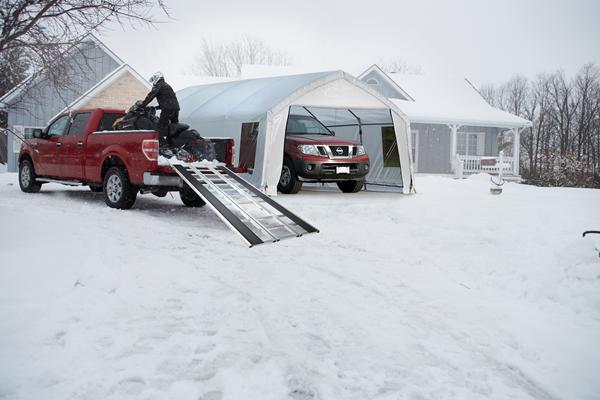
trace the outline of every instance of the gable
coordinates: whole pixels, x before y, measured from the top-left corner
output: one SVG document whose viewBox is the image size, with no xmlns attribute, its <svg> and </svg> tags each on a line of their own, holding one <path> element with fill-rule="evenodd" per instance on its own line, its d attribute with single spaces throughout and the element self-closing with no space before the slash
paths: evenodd
<svg viewBox="0 0 600 400">
<path fill-rule="evenodd" d="M 109 85 L 85 101 L 80 108 L 106 108 L 127 109 L 138 100 L 143 99 L 147 94 L 150 88 L 141 81 L 129 71 L 126 71 Z"/>
<path fill-rule="evenodd" d="M 393 99 L 409 100 L 408 96 L 399 89 L 397 85 L 390 80 L 389 77 L 373 66 L 358 78 L 370 88 L 376 91 L 385 97 Z"/>
<path fill-rule="evenodd" d="M 44 72 L 31 82 L 27 83 L 24 89 L 12 92 L 9 99 L 7 95 L 4 100 L 8 111 L 8 124 L 12 126 L 18 125 L 27 126 L 45 126 L 49 119 L 100 81 L 119 66 L 119 59 L 101 45 L 95 39 L 83 43 L 69 55 L 64 73 L 71 77 L 72 82 L 68 89 L 57 89 L 48 76 L 48 72 Z"/>
</svg>

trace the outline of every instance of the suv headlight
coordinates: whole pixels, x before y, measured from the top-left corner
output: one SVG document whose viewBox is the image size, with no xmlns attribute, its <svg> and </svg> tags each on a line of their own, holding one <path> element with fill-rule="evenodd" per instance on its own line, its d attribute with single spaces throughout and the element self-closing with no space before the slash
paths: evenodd
<svg viewBox="0 0 600 400">
<path fill-rule="evenodd" d="M 356 155 L 358 156 L 365 155 L 366 153 L 364 147 L 365 146 L 360 145 L 356 147 Z"/>
<path fill-rule="evenodd" d="M 298 148 L 303 154 L 317 156 L 321 156 L 316 146 L 314 145 L 298 145 Z"/>
</svg>

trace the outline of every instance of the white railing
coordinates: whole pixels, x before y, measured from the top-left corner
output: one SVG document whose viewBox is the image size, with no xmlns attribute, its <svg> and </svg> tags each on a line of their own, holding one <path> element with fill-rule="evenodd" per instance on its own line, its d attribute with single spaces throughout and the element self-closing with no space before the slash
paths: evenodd
<svg viewBox="0 0 600 400">
<path fill-rule="evenodd" d="M 462 173 L 469 173 L 467 174 L 485 172 L 495 174 L 499 174 L 501 167 L 503 175 L 516 175 L 516 165 L 514 157 L 503 156 L 502 162 L 500 162 L 500 157 L 486 156 L 477 156 L 457 155 L 456 158 L 457 165 L 456 166 L 456 171 L 462 170 Z"/>
</svg>

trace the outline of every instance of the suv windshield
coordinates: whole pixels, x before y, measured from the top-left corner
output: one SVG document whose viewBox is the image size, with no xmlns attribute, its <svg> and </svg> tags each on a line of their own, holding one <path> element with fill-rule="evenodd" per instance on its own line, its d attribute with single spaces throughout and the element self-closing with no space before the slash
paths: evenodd
<svg viewBox="0 0 600 400">
<path fill-rule="evenodd" d="M 286 131 L 286 135 L 297 135 L 310 134 L 329 135 L 333 135 L 333 133 L 317 120 L 313 117 L 300 115 L 289 115 L 287 125 Z"/>
</svg>

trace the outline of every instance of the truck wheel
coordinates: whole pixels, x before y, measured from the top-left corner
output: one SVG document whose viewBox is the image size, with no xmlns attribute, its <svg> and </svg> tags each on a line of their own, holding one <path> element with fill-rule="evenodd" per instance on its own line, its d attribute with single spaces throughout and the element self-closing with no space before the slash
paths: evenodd
<svg viewBox="0 0 600 400">
<path fill-rule="evenodd" d="M 111 167 L 107 172 L 104 178 L 103 186 L 104 190 L 104 198 L 107 205 L 112 208 L 123 209 L 130 209 L 135 203 L 138 190 L 135 186 L 130 183 L 125 170 L 121 167 Z"/>
<path fill-rule="evenodd" d="M 364 184 L 364 180 L 350 180 L 348 181 L 341 181 L 337 182 L 337 185 L 340 190 L 345 193 L 354 193 L 359 192 L 362 188 Z"/>
<path fill-rule="evenodd" d="M 32 163 L 29 159 L 25 159 L 20 162 L 19 168 L 19 184 L 22 191 L 28 193 L 36 193 L 40 191 L 41 187 L 41 183 L 37 182 L 35 173 L 34 168 Z"/>
<path fill-rule="evenodd" d="M 287 194 L 295 194 L 299 192 L 302 186 L 302 181 L 298 180 L 298 178 L 294 168 L 293 163 L 290 159 L 286 157 L 284 161 L 281 174 L 280 179 L 278 186 L 278 190 L 282 193 Z"/>
</svg>

